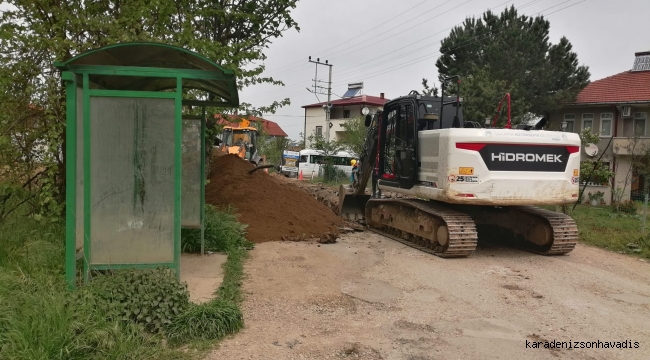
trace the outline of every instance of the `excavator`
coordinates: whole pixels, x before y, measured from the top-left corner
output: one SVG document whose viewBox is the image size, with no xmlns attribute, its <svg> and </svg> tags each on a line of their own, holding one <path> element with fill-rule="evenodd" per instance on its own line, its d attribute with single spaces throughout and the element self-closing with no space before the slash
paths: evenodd
<svg viewBox="0 0 650 360">
<path fill-rule="evenodd" d="M 482 123 L 463 119 L 459 76 L 451 76 L 442 81 L 440 97 L 420 94 L 416 91 L 387 102 L 382 110 L 365 118 L 367 133 L 363 150 L 359 159 L 360 167 L 351 185 L 341 185 L 339 192 L 339 216 L 361 223 L 373 231 L 415 248 L 443 258 L 468 257 L 475 251 L 480 231 L 512 234 L 527 251 L 544 255 L 567 254 L 573 250 L 578 238 L 578 229 L 573 219 L 567 215 L 537 207 L 541 205 L 561 205 L 573 203 L 578 200 L 581 139 L 578 134 L 544 130 L 547 121 L 544 117 L 534 125 L 519 124 L 513 129 L 510 117 L 510 98 L 508 94 L 508 116 L 506 126 L 497 128 L 498 114 Z M 445 97 L 445 87 L 451 79 L 458 83 L 455 97 Z M 366 188 L 372 173 L 379 191 L 368 194 Z M 393 193 L 400 196 L 381 197 L 381 191 Z"/>
<path fill-rule="evenodd" d="M 219 150 L 225 154 L 236 154 L 241 158 L 246 160 L 258 166 L 262 161 L 262 157 L 258 153 L 257 139 L 258 129 L 252 126 L 250 120 L 242 119 L 239 127 L 227 126 L 223 127 L 222 135 L 220 141 Z"/>
</svg>

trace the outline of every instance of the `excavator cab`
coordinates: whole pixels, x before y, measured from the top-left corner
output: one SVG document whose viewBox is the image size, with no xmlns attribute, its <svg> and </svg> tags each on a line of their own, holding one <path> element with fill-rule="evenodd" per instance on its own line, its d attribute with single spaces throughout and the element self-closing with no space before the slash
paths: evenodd
<svg viewBox="0 0 650 360">
<path fill-rule="evenodd" d="M 339 190 L 339 215 L 350 220 L 362 220 L 365 216 L 365 205 L 372 195 L 365 192 L 366 185 L 373 172 L 377 171 L 378 183 L 403 189 L 411 189 L 418 181 L 418 171 L 420 167 L 418 156 L 421 145 L 418 138 L 419 131 L 443 128 L 462 127 L 464 123 L 458 98 L 446 97 L 442 99 L 438 97 L 409 94 L 386 103 L 383 110 L 372 117 L 368 115 L 365 123 L 368 128 L 366 142 L 360 160 L 359 179 L 349 187 L 341 186 Z M 440 108 L 450 106 L 456 110 L 443 112 L 442 123 L 440 121 Z"/>
</svg>

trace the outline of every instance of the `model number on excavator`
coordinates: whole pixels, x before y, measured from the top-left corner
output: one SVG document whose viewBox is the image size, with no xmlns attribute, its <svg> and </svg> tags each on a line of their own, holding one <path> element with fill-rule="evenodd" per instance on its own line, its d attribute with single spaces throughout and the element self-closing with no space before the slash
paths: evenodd
<svg viewBox="0 0 650 360">
<path fill-rule="evenodd" d="M 477 176 L 464 176 L 458 175 L 460 176 L 456 176 L 456 182 L 463 183 L 479 183 L 479 177 Z"/>
<path fill-rule="evenodd" d="M 528 153 L 527 154 L 521 153 L 498 153 L 500 154 L 491 153 L 491 161 L 507 161 L 511 162 L 514 161 L 537 162 L 562 162 L 560 154 L 541 154 L 543 155 Z"/>
</svg>

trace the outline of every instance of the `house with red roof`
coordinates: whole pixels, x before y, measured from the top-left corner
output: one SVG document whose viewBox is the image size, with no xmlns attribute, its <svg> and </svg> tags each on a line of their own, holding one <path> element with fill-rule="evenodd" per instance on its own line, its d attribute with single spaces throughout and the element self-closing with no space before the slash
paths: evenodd
<svg viewBox="0 0 650 360">
<path fill-rule="evenodd" d="M 245 119 L 251 122 L 259 124 L 270 137 L 288 137 L 287 133 L 276 123 L 272 121 L 250 115 L 228 115 L 226 116 L 219 114 L 214 115 L 217 125 L 225 126 L 240 127 L 241 119 Z"/>
<path fill-rule="evenodd" d="M 602 155 L 605 162 L 616 175 L 610 184 L 602 184 L 595 180 L 589 184 L 586 194 L 590 191 L 604 191 L 606 202 L 632 199 L 639 200 L 650 187 L 650 179 L 646 179 L 632 167 L 632 157 L 650 149 L 650 125 L 648 121 L 650 114 L 650 51 L 636 53 L 632 69 L 592 82 L 581 91 L 574 102 L 566 105 L 560 110 L 550 115 L 550 126 L 563 128 L 567 131 L 579 133 L 587 127 L 600 134 L 601 139 L 597 153 L 588 150 L 583 146 L 581 157 L 585 160 L 596 159 Z M 615 192 L 621 192 L 621 199 L 615 198 Z"/>
<path fill-rule="evenodd" d="M 362 94 L 363 83 L 350 83 L 342 98 L 330 101 L 330 116 L 329 139 L 339 141 L 346 135 L 342 124 L 351 119 L 364 116 L 362 112 L 363 108 L 368 108 L 371 115 L 382 109 L 384 105 L 389 99 L 384 98 L 384 92 L 377 96 L 366 95 Z M 326 121 L 326 114 L 327 102 L 320 102 L 302 106 L 305 110 L 303 138 L 304 140 L 311 135 L 321 135 L 325 138 L 327 138 L 328 125 Z"/>
</svg>

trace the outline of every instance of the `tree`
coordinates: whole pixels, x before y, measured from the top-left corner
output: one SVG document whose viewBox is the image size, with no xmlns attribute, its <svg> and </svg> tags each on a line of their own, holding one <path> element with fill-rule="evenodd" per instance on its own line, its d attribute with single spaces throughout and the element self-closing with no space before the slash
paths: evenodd
<svg viewBox="0 0 650 360">
<path fill-rule="evenodd" d="M 614 174 L 607 165 L 605 165 L 602 159 L 607 149 L 605 149 L 597 159 L 591 160 L 581 161 L 579 181 L 584 185 L 579 189 L 578 201 L 574 204 L 573 209 L 582 201 L 586 187 L 588 183 L 594 181 L 601 184 L 608 184 Z M 590 128 L 586 128 L 581 132 L 580 136 L 582 144 L 599 144 L 600 140 L 600 136 L 596 133 L 592 133 Z"/>
<path fill-rule="evenodd" d="M 476 121 L 482 124 L 486 118 L 493 118 L 497 107 L 498 103 L 509 90 L 506 81 L 502 80 L 495 80 L 487 66 L 476 70 L 473 74 L 462 81 L 461 95 L 463 99 L 463 115 L 466 119 Z M 528 106 L 523 98 L 511 98 L 511 110 L 528 108 Z M 499 123 L 504 124 L 507 120 L 507 103 L 501 106 L 501 112 L 499 115 Z M 516 118 L 518 123 L 523 117 L 527 113 L 511 111 L 511 117 Z"/>
<path fill-rule="evenodd" d="M 437 97 L 438 95 L 438 89 L 435 85 L 435 83 L 431 89 L 428 85 L 428 80 L 425 78 L 422 79 L 423 93 L 425 95 L 433 96 Z"/>
<path fill-rule="evenodd" d="M 344 147 L 347 150 L 352 152 L 358 156 L 360 155 L 363 149 L 366 137 L 367 132 L 367 128 L 365 126 L 365 119 L 361 117 L 357 117 L 355 118 L 349 119 L 341 124 L 345 132 L 341 141 L 339 141 L 340 145 Z"/>
<path fill-rule="evenodd" d="M 265 163 L 280 166 L 282 163 L 283 152 L 288 146 L 290 139 L 283 137 L 274 137 L 269 135 L 268 131 L 264 130 L 263 122 L 259 121 L 255 121 L 251 123 L 258 129 L 257 144 L 258 142 L 258 150 L 261 156 L 265 158 Z"/>
<path fill-rule="evenodd" d="M 332 156 L 345 149 L 345 146 L 334 140 L 327 141 L 322 135 L 313 133 L 306 139 L 312 149 L 319 150 L 323 153 L 323 161 L 324 163 L 322 168 L 323 172 L 324 181 L 337 181 L 346 177 L 344 172 L 336 168 L 332 162 Z"/>
<path fill-rule="evenodd" d="M 58 70 L 53 67 L 54 60 L 64 61 L 88 50 L 118 42 L 137 41 L 162 42 L 190 49 L 235 72 L 240 90 L 245 87 L 263 83 L 282 85 L 281 81 L 261 75 L 264 70 L 264 50 L 272 40 L 291 28 L 300 29 L 290 15 L 298 0 L 264 0 L 256 1 L 206 0 L 110 1 L 58 0 L 11 0 L 0 2 L 6 10 L 0 16 L 0 101 L 3 110 L 0 116 L 0 144 L 10 144 L 19 128 L 29 129 L 30 135 L 46 145 L 47 153 L 39 158 L 39 177 L 35 180 L 44 191 L 39 191 L 32 203 L 39 204 L 41 209 L 51 209 L 60 213 L 62 206 L 55 206 L 51 203 L 62 205 L 65 197 L 65 94 Z M 17 174 L 9 179 L 3 178 L 3 183 L 13 184 L 13 188 L 21 187 L 31 179 L 30 164 L 23 175 Z M 271 112 L 289 103 L 289 98 L 256 109 L 244 102 L 241 107 L 250 111 Z M 1 159 L 0 169 L 15 166 L 16 162 L 32 161 L 23 155 L 19 160 L 15 157 Z M 33 108 L 39 110 L 38 118 L 28 124 L 24 114 Z M 189 98 L 205 98 L 205 94 L 190 90 L 185 96 Z M 233 111 L 215 108 L 208 111 L 209 118 L 215 113 Z M 10 199 L 4 192 L 0 197 L 0 207 Z"/>
<path fill-rule="evenodd" d="M 485 12 L 480 19 L 467 18 L 462 25 L 454 28 L 442 42 L 440 49 L 441 55 L 436 62 L 440 81 L 449 76 L 461 75 L 461 95 L 464 99 L 464 113 L 468 120 L 480 120 L 492 112 L 506 92 L 510 93 L 513 100 L 512 114 L 514 119 L 518 120 L 528 112 L 547 115 L 564 101 L 572 101 L 580 90 L 588 84 L 590 75 L 587 66 L 579 66 L 576 53 L 572 52 L 572 44 L 563 36 L 557 44 L 551 44 L 549 40 L 550 23 L 541 16 L 533 17 L 518 14 L 516 8 L 512 6 L 498 15 L 490 11 Z M 454 94 L 456 87 L 452 86 L 449 91 Z"/>
</svg>

